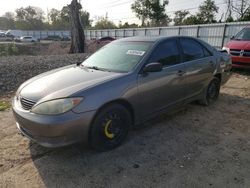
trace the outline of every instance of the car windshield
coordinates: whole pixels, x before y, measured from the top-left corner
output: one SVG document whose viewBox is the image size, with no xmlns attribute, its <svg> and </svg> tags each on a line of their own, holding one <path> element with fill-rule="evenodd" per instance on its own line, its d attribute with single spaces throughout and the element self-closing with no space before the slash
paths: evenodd
<svg viewBox="0 0 250 188">
<path fill-rule="evenodd" d="M 128 72 L 132 70 L 139 62 L 145 54 L 147 50 L 148 50 L 152 43 L 148 42 L 115 42 L 107 45 L 102 48 L 85 60 L 82 64 L 82 65 L 86 67 L 95 69 L 111 71 L 116 72 Z"/>
<path fill-rule="evenodd" d="M 250 28 L 245 28 L 239 32 L 234 38 L 236 40 L 250 40 Z"/>
</svg>

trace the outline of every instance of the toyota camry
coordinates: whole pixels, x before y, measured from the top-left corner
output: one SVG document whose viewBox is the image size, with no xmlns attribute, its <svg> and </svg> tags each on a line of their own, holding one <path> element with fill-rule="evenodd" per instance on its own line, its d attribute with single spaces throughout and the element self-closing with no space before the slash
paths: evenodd
<svg viewBox="0 0 250 188">
<path fill-rule="evenodd" d="M 116 40 L 105 46 L 82 62 L 53 70 L 34 77 L 22 84 L 17 91 L 13 101 L 13 111 L 18 130 L 25 136 L 41 145 L 48 147 L 56 147 L 63 146 L 78 142 L 86 142 L 96 150 L 103 151 L 112 149 L 120 145 L 126 137 L 130 128 L 147 120 L 162 112 L 168 111 L 174 108 L 198 100 L 201 104 L 208 105 L 219 97 L 220 86 L 230 78 L 231 62 L 230 56 L 217 50 L 201 40 L 189 37 L 175 37 L 133 37 Z"/>
</svg>

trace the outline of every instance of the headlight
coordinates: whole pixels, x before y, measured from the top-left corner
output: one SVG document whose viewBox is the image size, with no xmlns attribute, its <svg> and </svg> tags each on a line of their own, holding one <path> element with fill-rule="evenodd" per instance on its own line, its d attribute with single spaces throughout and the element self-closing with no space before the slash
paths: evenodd
<svg viewBox="0 0 250 188">
<path fill-rule="evenodd" d="M 75 98 L 70 98 L 58 99 L 45 102 L 41 103 L 37 105 L 32 108 L 31 112 L 38 114 L 47 115 L 52 115 L 61 114 L 70 110 L 76 106 L 81 102 L 83 98 L 79 97 Z"/>
<path fill-rule="evenodd" d="M 222 50 L 226 50 L 229 55 L 230 53 L 230 49 L 227 47 L 223 47 Z"/>
</svg>

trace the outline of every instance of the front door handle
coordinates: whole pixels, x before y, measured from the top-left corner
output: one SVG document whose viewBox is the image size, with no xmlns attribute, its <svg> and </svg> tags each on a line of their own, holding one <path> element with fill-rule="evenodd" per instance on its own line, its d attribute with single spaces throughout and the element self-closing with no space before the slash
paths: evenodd
<svg viewBox="0 0 250 188">
<path fill-rule="evenodd" d="M 179 76 L 183 76 L 186 72 L 182 70 L 178 70 L 177 75 Z"/>
</svg>

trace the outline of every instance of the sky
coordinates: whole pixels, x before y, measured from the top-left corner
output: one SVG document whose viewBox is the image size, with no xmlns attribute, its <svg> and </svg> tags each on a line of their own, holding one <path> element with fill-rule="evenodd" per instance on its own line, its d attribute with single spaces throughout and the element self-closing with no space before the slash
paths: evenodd
<svg viewBox="0 0 250 188">
<path fill-rule="evenodd" d="M 127 22 L 132 23 L 140 23 L 140 21 L 136 18 L 134 13 L 132 12 L 130 7 L 134 0 L 104 0 L 100 1 L 94 0 L 81 0 L 82 8 L 90 13 L 90 18 L 95 21 L 99 17 L 104 16 L 108 13 L 108 18 L 117 24 L 121 21 L 123 23 Z M 0 6 L 0 15 L 3 15 L 4 13 L 9 11 L 14 12 L 17 8 L 30 6 L 34 6 L 42 8 L 45 13 L 52 8 L 61 9 L 64 5 L 70 4 L 71 0 L 9 0 L 3 5 L 5 6 Z M 189 9 L 191 13 L 196 13 L 198 6 L 204 1 L 200 0 L 169 0 L 169 4 L 166 9 L 169 15 L 173 16 L 174 11 L 180 10 Z M 222 12 L 225 7 L 224 0 L 215 0 L 215 3 L 220 7 L 220 11 L 216 18 L 220 18 Z"/>
</svg>

